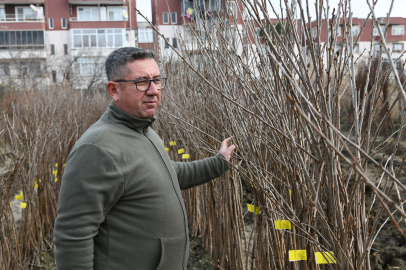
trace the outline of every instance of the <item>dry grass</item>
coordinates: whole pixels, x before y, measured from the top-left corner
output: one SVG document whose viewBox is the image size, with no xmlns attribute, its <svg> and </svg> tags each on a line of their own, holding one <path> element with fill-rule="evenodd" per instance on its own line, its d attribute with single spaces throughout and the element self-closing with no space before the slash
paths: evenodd
<svg viewBox="0 0 406 270">
<path fill-rule="evenodd" d="M 10 98 L 3 100 L 3 113 L 1 121 L 2 129 L 1 137 L 3 152 L 1 160 L 3 170 L 0 181 L 0 219 L 1 223 L 0 252 L 0 269 L 32 269 L 41 265 L 40 253 L 52 249 L 53 223 L 55 219 L 60 186 L 64 163 L 71 149 L 76 141 L 85 130 L 100 117 L 107 107 L 108 101 L 105 95 L 96 94 L 91 98 L 82 98 L 78 92 L 66 87 L 62 87 L 57 89 L 47 88 L 40 90 L 21 90 Z M 26 208 L 11 207 L 10 203 L 20 192 L 24 193 L 21 203 L 26 203 Z M 21 213 L 21 219 L 17 224 L 13 218 Z M 38 185 L 36 189 L 34 182 Z"/>
</svg>

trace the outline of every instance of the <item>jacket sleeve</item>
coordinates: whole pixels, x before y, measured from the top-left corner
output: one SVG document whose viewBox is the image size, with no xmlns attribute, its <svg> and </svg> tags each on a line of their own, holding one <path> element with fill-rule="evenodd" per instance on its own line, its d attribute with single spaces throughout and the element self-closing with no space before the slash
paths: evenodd
<svg viewBox="0 0 406 270">
<path fill-rule="evenodd" d="M 124 181 L 123 176 L 118 170 L 114 160 L 111 155 L 93 144 L 85 144 L 74 150 L 70 155 L 66 164 L 61 187 L 57 215 L 54 228 L 54 239 L 56 264 L 58 270 L 89 270 L 93 269 L 94 246 L 93 237 L 97 235 L 99 226 L 104 220 L 106 214 L 119 199 L 123 193 L 124 187 Z"/>
<path fill-rule="evenodd" d="M 191 162 L 172 162 L 177 174 L 178 179 L 179 183 L 181 189 L 186 189 L 194 187 L 203 184 L 220 176 L 224 174 L 229 168 L 228 163 L 220 153 L 215 156 Z"/>
</svg>

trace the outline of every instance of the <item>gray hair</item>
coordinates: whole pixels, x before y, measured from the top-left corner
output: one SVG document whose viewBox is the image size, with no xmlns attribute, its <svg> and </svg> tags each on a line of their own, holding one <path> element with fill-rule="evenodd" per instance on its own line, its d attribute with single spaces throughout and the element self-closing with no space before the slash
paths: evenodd
<svg viewBox="0 0 406 270">
<path fill-rule="evenodd" d="M 111 81 L 122 79 L 128 75 L 129 71 L 127 67 L 127 63 L 132 63 L 133 61 L 147 59 L 153 59 L 157 61 L 155 53 L 150 51 L 139 48 L 133 47 L 124 47 L 116 50 L 109 54 L 105 62 L 105 70 L 108 80 Z"/>
</svg>

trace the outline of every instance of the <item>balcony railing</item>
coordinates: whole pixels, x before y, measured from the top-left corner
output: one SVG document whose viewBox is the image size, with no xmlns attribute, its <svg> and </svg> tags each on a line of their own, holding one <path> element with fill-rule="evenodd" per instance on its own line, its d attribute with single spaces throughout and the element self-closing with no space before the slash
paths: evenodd
<svg viewBox="0 0 406 270">
<path fill-rule="evenodd" d="M 4 15 L 0 15 L 0 22 L 45 22 L 44 17 L 43 15 L 33 14 L 26 15 L 22 14 L 6 14 Z"/>
<path fill-rule="evenodd" d="M 77 17 L 71 17 L 70 16 L 69 21 L 74 22 L 97 22 L 104 21 L 102 22 L 109 21 L 127 21 L 129 20 L 124 18 L 122 19 L 117 19 L 101 18 L 84 19 L 81 19 Z"/>
</svg>

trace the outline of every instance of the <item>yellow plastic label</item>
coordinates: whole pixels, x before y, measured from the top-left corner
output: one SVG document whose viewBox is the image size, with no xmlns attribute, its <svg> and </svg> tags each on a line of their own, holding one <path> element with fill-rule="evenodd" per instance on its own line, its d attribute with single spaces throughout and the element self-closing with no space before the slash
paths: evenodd
<svg viewBox="0 0 406 270">
<path fill-rule="evenodd" d="M 23 192 L 20 192 L 20 195 L 16 195 L 15 198 L 17 200 L 22 200 L 23 198 Z"/>
<path fill-rule="evenodd" d="M 171 146 L 175 146 L 176 145 L 176 141 L 170 141 L 169 145 Z"/>
<path fill-rule="evenodd" d="M 331 264 L 335 264 L 336 262 L 336 260 L 334 258 L 334 252 L 330 252 L 332 251 L 328 252 L 316 252 L 316 264 L 326 264 L 330 263 Z"/>
<path fill-rule="evenodd" d="M 20 202 L 20 208 L 26 208 L 27 204 L 28 203 Z"/>
<path fill-rule="evenodd" d="M 65 165 L 67 164 L 63 164 L 63 167 L 67 166 Z"/>
<path fill-rule="evenodd" d="M 169 148 L 165 148 L 165 151 L 168 152 L 169 152 Z"/>
<path fill-rule="evenodd" d="M 58 180 L 58 178 L 55 178 L 55 182 L 59 181 Z"/>
<path fill-rule="evenodd" d="M 289 261 L 306 261 L 307 259 L 307 251 L 305 250 L 289 250 Z"/>
<path fill-rule="evenodd" d="M 190 158 L 190 154 L 183 154 L 182 157 L 182 159 L 189 159 Z"/>
<path fill-rule="evenodd" d="M 290 188 L 289 193 L 292 194 L 292 190 Z"/>
<path fill-rule="evenodd" d="M 178 149 L 178 154 L 182 154 L 186 151 L 184 149 Z"/>
<path fill-rule="evenodd" d="M 55 163 L 55 167 L 58 167 L 58 163 Z"/>
<path fill-rule="evenodd" d="M 247 204 L 248 208 L 248 211 L 254 213 L 254 205 L 250 204 Z M 257 205 L 255 212 L 255 214 L 259 214 L 260 212 L 260 210 L 258 206 Z"/>
<path fill-rule="evenodd" d="M 278 229 L 291 229 L 291 222 L 288 220 L 275 220 L 275 228 Z"/>
<path fill-rule="evenodd" d="M 34 188 L 37 189 L 38 189 L 38 185 L 37 181 L 34 181 Z"/>
<path fill-rule="evenodd" d="M 56 178 L 58 171 L 58 170 L 53 170 L 53 174 Z"/>
</svg>

